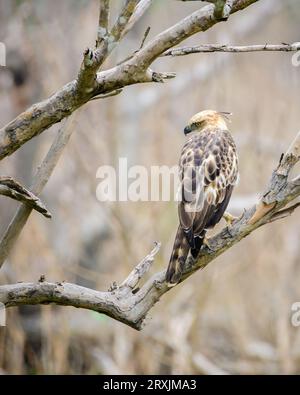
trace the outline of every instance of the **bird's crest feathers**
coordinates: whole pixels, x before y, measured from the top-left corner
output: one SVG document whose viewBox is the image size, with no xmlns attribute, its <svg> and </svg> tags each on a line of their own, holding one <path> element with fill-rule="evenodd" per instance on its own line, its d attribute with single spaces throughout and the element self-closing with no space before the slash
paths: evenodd
<svg viewBox="0 0 300 395">
<path fill-rule="evenodd" d="M 208 127 L 220 128 L 221 129 L 228 130 L 226 122 L 230 120 L 229 117 L 232 114 L 228 112 L 220 112 L 212 110 L 206 110 L 198 113 L 193 116 L 190 120 L 188 124 L 188 127 L 192 130 L 202 131 Z"/>
</svg>

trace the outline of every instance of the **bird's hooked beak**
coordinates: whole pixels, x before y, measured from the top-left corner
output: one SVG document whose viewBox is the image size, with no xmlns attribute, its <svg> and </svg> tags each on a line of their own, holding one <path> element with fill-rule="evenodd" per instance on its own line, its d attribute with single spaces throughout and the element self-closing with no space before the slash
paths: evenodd
<svg viewBox="0 0 300 395">
<path fill-rule="evenodd" d="M 193 129 L 192 128 L 190 125 L 187 125 L 184 129 L 184 134 L 186 135 L 190 133 L 190 131 L 191 133 Z"/>
</svg>

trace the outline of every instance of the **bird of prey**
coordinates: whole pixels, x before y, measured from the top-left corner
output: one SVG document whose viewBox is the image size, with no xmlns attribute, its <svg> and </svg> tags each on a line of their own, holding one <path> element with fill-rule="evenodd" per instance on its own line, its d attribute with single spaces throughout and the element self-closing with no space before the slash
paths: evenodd
<svg viewBox="0 0 300 395">
<path fill-rule="evenodd" d="M 180 189 L 180 197 L 178 206 L 179 224 L 166 276 L 166 280 L 169 286 L 175 286 L 180 280 L 189 251 L 194 258 L 198 256 L 202 243 L 206 243 L 205 236 L 207 230 L 215 226 L 223 217 L 229 221 L 234 218 L 225 212 L 238 177 L 238 160 L 235 143 L 232 136 L 227 127 L 226 121 L 230 113 L 207 110 L 194 115 L 184 130 L 185 135 L 194 132 L 184 145 L 181 154 L 179 165 Z"/>
</svg>

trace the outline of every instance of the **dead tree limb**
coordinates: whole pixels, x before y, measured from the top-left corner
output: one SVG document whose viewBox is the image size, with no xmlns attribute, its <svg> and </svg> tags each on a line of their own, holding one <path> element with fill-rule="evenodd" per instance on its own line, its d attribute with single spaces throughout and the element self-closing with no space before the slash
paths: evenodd
<svg viewBox="0 0 300 395">
<path fill-rule="evenodd" d="M 0 130 L 0 160 L 16 151 L 21 146 L 29 140 L 38 135 L 54 124 L 60 121 L 96 96 L 108 93 L 132 84 L 151 82 L 162 82 L 166 79 L 174 77 L 174 73 L 161 73 L 152 71 L 149 66 L 164 52 L 191 36 L 201 31 L 205 31 L 220 21 L 214 17 L 214 5 L 207 5 L 177 23 L 157 36 L 130 59 L 126 62 L 109 70 L 98 72 L 99 68 L 112 50 L 128 30 L 128 26 L 133 27 L 132 19 L 136 22 L 142 16 L 142 12 L 137 13 L 139 18 L 135 17 L 139 1 L 127 0 L 121 14 L 125 19 L 118 19 L 108 35 L 104 37 L 99 46 L 95 50 L 87 49 L 84 53 L 84 57 L 78 77 L 64 86 L 49 98 L 32 106 Z M 234 0 L 231 10 L 231 14 L 242 10 L 259 0 Z M 144 11 L 148 8 L 144 7 Z"/>
<path fill-rule="evenodd" d="M 181 56 L 198 53 L 226 52 L 233 53 L 263 52 L 266 51 L 279 52 L 277 51 L 290 52 L 295 52 L 300 50 L 300 42 L 295 43 L 291 44 L 284 43 L 280 44 L 270 44 L 248 45 L 239 46 L 216 44 L 204 44 L 202 45 L 189 47 L 189 46 L 171 49 L 162 54 L 162 57 L 166 56 L 170 56 L 174 57 L 177 56 Z"/>
<path fill-rule="evenodd" d="M 103 39 L 107 36 L 108 32 L 109 20 L 109 15 L 110 1 L 108 0 L 99 0 L 99 19 L 97 35 L 96 46 L 98 48 Z"/>
<path fill-rule="evenodd" d="M 51 283 L 47 282 L 27 283 L 22 283 L 0 286 L 0 302 L 7 307 L 24 305 L 53 303 L 59 305 L 78 307 L 93 310 L 107 315 L 139 331 L 147 314 L 163 295 L 170 290 L 165 281 L 165 271 L 154 274 L 144 285 L 138 288 L 140 280 L 144 278 L 150 268 L 159 249 L 158 243 L 150 254 L 138 264 L 120 286 L 116 285 L 107 292 L 101 292 L 68 283 Z M 182 282 L 196 271 L 205 267 L 217 257 L 239 242 L 259 227 L 285 217 L 293 212 L 300 204 L 288 205 L 300 195 L 300 176 L 290 181 L 288 177 L 291 170 L 300 158 L 300 131 L 296 138 L 287 151 L 280 159 L 279 164 L 273 172 L 269 183 L 259 202 L 251 208 L 244 211 L 243 215 L 233 223 L 230 228 L 226 227 L 210 239 L 209 248 L 204 246 L 196 260 L 189 258 L 182 278 Z"/>
<path fill-rule="evenodd" d="M 12 178 L 8 176 L 0 176 L 0 195 L 6 196 L 23 203 L 27 206 L 39 212 L 48 218 L 52 218 L 50 213 L 45 206 L 37 196 Z"/>
<path fill-rule="evenodd" d="M 120 89 L 128 85 L 147 82 L 162 82 L 166 79 L 175 77 L 173 73 L 152 71 L 150 67 L 154 60 L 167 53 L 170 49 L 195 33 L 208 29 L 231 13 L 241 10 L 259 0 L 223 0 L 209 1 L 221 7 L 222 18 L 216 17 L 215 6 L 206 6 L 190 15 L 157 36 L 150 42 L 141 48 L 124 62 L 109 70 L 99 72 L 100 67 L 120 40 L 133 26 L 152 3 L 148 0 L 127 0 L 111 31 L 108 26 L 109 1 L 101 0 L 96 48 L 86 50 L 77 79 L 68 84 L 48 99 L 33 106 L 0 130 L 0 160 L 15 151 L 24 143 L 69 115 L 81 106 L 94 98 L 103 98 L 109 95 L 120 93 Z M 158 243 L 151 253 L 138 264 L 120 286 L 115 285 L 108 292 L 101 292 L 67 283 L 50 283 L 43 280 L 36 283 L 22 283 L 0 286 L 0 301 L 7 307 L 23 305 L 53 303 L 59 305 L 79 307 L 93 310 L 103 313 L 136 329 L 140 330 L 147 314 L 161 296 L 170 290 L 165 283 L 165 271 L 154 274 L 142 287 L 138 286 L 149 270 L 159 249 Z M 188 258 L 182 281 L 199 269 L 204 267 L 221 254 L 259 227 L 290 215 L 300 203 L 289 204 L 300 195 L 300 176 L 289 182 L 288 177 L 290 171 L 299 159 L 300 133 L 287 151 L 281 158 L 279 164 L 274 171 L 269 184 L 257 205 L 245 211 L 241 217 L 229 228 L 225 228 L 210 240 L 210 247 L 203 247 L 197 259 Z M 56 164 L 61 153 L 71 134 L 71 130 L 59 133 L 42 166 L 38 171 L 33 192 L 38 195 L 47 181 Z M 12 221 L 0 243 L 0 268 L 31 212 L 31 208 L 22 206 Z"/>
</svg>

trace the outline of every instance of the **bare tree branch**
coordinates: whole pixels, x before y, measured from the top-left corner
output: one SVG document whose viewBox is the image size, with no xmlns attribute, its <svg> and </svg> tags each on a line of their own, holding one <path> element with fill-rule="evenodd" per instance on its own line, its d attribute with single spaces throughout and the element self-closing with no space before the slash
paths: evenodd
<svg viewBox="0 0 300 395">
<path fill-rule="evenodd" d="M 204 84 L 209 78 L 218 74 L 220 70 L 224 72 L 225 68 L 231 64 L 232 58 L 229 53 L 224 53 L 222 57 L 216 57 L 212 63 L 199 61 L 189 69 L 189 73 L 182 73 L 168 86 L 168 94 L 176 96 L 180 96 L 183 92 L 188 90 L 196 84 Z M 266 20 L 270 20 L 281 12 L 284 7 L 284 3 L 274 0 L 265 1 L 257 4 L 258 12 L 255 19 L 249 19 L 246 24 L 241 24 L 239 19 L 237 18 L 232 21 L 230 27 L 232 37 L 238 36 L 241 41 L 258 30 L 264 24 Z M 122 116 L 138 116 L 146 111 L 152 106 L 157 104 L 162 96 L 165 95 L 164 90 L 158 90 L 155 86 L 151 85 L 137 96 L 138 107 L 125 106 L 122 112 Z M 263 140 L 268 138 L 265 136 L 260 142 L 264 149 L 266 144 Z M 274 148 L 274 142 L 270 140 L 269 144 Z M 245 135 L 243 132 L 243 140 Z M 265 147 L 269 150 L 269 146 Z"/>
<path fill-rule="evenodd" d="M 140 0 L 126 0 L 125 5 L 122 10 L 115 23 L 110 33 L 110 35 L 114 38 L 115 42 L 119 41 L 121 37 L 123 37 L 130 29 L 128 26 L 130 19 L 133 15 L 134 12 Z M 132 28 L 134 24 L 132 22 L 131 26 Z M 127 31 L 126 29 L 127 26 Z"/>
<path fill-rule="evenodd" d="M 143 321 L 150 310 L 160 298 L 164 294 L 170 290 L 165 281 L 165 270 L 153 275 L 141 288 L 137 288 L 140 281 L 149 270 L 159 249 L 159 245 L 156 245 L 152 252 L 137 265 L 127 278 L 119 287 L 115 285 L 112 289 L 106 292 L 101 292 L 67 283 L 50 283 L 46 282 L 30 283 L 22 283 L 0 286 L 0 301 L 7 307 L 32 304 L 41 304 L 54 303 L 59 305 L 79 307 L 93 310 L 107 315 L 138 330 L 142 328 Z M 290 202 L 300 196 L 300 177 L 288 182 L 289 172 L 299 160 L 300 132 L 287 151 L 281 158 L 279 164 L 273 173 L 268 186 L 257 205 L 245 211 L 241 217 L 234 222 L 230 228 L 226 227 L 209 240 L 209 247 L 203 246 L 196 260 L 189 256 L 182 279 L 183 281 L 199 269 L 203 268 L 220 255 L 261 226 L 286 216 L 298 207 L 299 202 L 285 209 Z M 262 210 L 262 206 L 266 206 L 267 210 Z"/>
<path fill-rule="evenodd" d="M 0 176 L 0 195 L 8 196 L 13 199 L 21 202 L 44 215 L 44 216 L 48 218 L 52 218 L 50 213 L 40 199 L 16 181 L 11 177 L 7 176 Z"/>
<path fill-rule="evenodd" d="M 223 21 L 227 20 L 231 12 L 233 5 L 234 0 L 201 0 L 199 1 L 211 3 L 215 5 L 214 14 L 215 18 L 219 20 L 223 20 Z M 178 0 L 183 2 L 192 1 L 198 1 L 200 0 Z"/>
<path fill-rule="evenodd" d="M 229 14 L 245 8 L 258 0 L 214 1 L 222 12 L 217 17 L 215 6 L 209 6 L 202 8 L 159 35 L 123 63 L 112 69 L 98 73 L 99 68 L 119 41 L 132 27 L 152 2 L 127 0 L 111 31 L 108 32 L 109 1 L 102 0 L 100 6 L 99 27 L 96 50 L 85 50 L 84 59 L 77 80 L 71 82 L 50 98 L 32 107 L 0 131 L 0 159 L 12 153 L 28 140 L 67 116 L 93 98 L 102 98 L 119 93 L 123 86 L 145 82 L 162 82 L 166 79 L 174 77 L 174 73 L 156 72 L 149 68 L 153 61 L 160 56 L 172 55 L 171 48 L 190 36 L 200 31 L 205 31 L 220 20 L 219 16 L 226 19 Z M 8 307 L 29 304 L 37 304 L 54 303 L 60 305 L 80 307 L 97 311 L 108 315 L 136 329 L 141 329 L 143 321 L 149 311 L 162 295 L 170 290 L 165 283 L 165 271 L 155 274 L 139 289 L 139 284 L 149 270 L 159 249 L 158 243 L 151 253 L 142 260 L 119 286 L 115 285 L 107 292 L 101 292 L 67 283 L 49 283 L 42 279 L 37 283 L 23 283 L 0 286 L 0 301 Z M 225 228 L 210 240 L 209 248 L 204 246 L 196 260 L 189 256 L 182 279 L 183 281 L 200 268 L 204 268 L 210 262 L 259 227 L 290 215 L 300 204 L 287 205 L 300 195 L 300 177 L 288 182 L 289 172 L 299 159 L 300 132 L 274 171 L 267 189 L 257 205 L 248 210 L 229 228 Z M 56 164 L 61 152 L 71 135 L 71 130 L 61 130 L 37 174 L 33 192 L 38 195 L 47 181 Z M 31 208 L 22 206 L 9 226 L 0 243 L 0 268 L 31 212 Z M 261 50 L 276 50 L 270 48 Z M 172 51 L 184 50 L 180 48 Z"/>
<path fill-rule="evenodd" d="M 48 152 L 42 163 L 37 170 L 31 189 L 34 195 L 39 195 L 48 181 L 53 171 L 57 164 L 60 157 L 74 130 L 73 123 L 75 114 L 65 121 L 56 136 Z M 18 209 L 14 217 L 8 226 L 0 242 L 0 269 L 19 236 L 33 208 L 23 204 Z"/>
<path fill-rule="evenodd" d="M 138 50 L 137 50 L 132 54 L 128 56 L 124 59 L 122 61 L 118 62 L 117 66 L 118 66 L 133 58 L 133 56 L 143 48 L 145 42 L 150 31 L 150 27 L 147 27 L 146 31 L 145 32 L 140 46 Z"/>
<path fill-rule="evenodd" d="M 85 50 L 82 64 L 77 79 L 77 87 L 78 95 L 82 97 L 90 98 L 90 94 L 94 91 L 96 84 L 96 73 L 124 35 L 124 31 L 139 1 L 140 0 L 126 0 L 125 4 L 110 32 L 105 35 L 103 35 L 100 42 L 97 39 L 96 46 L 97 47 L 94 51 L 89 48 Z M 101 6 L 99 20 L 101 19 L 101 23 L 108 24 L 108 21 L 103 20 L 108 18 L 108 12 L 106 9 L 107 15 L 101 17 L 101 12 L 103 15 L 103 9 Z M 102 31 L 103 34 L 104 29 Z"/>
<path fill-rule="evenodd" d="M 134 57 L 123 64 L 108 70 L 98 73 L 95 80 L 95 73 L 98 69 L 121 36 L 124 30 L 119 21 L 111 30 L 115 36 L 115 41 L 109 46 L 106 39 L 101 44 L 94 52 L 89 49 L 85 51 L 83 63 L 77 79 L 68 83 L 49 98 L 32 106 L 0 130 L 0 160 L 16 151 L 21 145 L 63 119 L 94 97 L 100 94 L 105 94 L 132 84 L 150 82 L 162 82 L 169 73 L 154 73 L 149 67 L 153 61 L 166 51 L 192 35 L 208 29 L 220 21 L 213 16 L 214 6 L 208 5 L 193 13 L 159 35 L 141 49 Z M 235 0 L 232 7 L 231 14 L 243 9 L 259 0 Z M 128 23 L 128 15 L 133 13 L 133 1 L 127 1 L 125 6 L 129 7 L 126 16 Z"/>
<path fill-rule="evenodd" d="M 108 35 L 109 17 L 109 11 L 110 1 L 108 0 L 99 0 L 99 22 L 98 27 L 97 38 L 96 47 L 99 47 L 100 44 L 104 38 Z"/>
<path fill-rule="evenodd" d="M 97 311 L 105 314 L 137 329 L 134 317 L 135 313 L 128 310 L 134 305 L 137 300 L 132 288 L 147 271 L 150 267 L 154 260 L 155 255 L 159 249 L 159 244 L 156 244 L 152 252 L 139 263 L 120 287 L 114 286 L 107 292 L 100 292 L 73 284 L 67 283 L 49 283 L 43 280 L 36 283 L 20 283 L 13 285 L 8 285 L 0 286 L 0 302 L 5 304 L 7 307 L 20 305 L 33 304 L 45 304 L 54 303 L 60 305 L 79 307 Z M 132 300 L 128 305 L 128 299 Z"/>
<path fill-rule="evenodd" d="M 126 35 L 138 21 L 146 12 L 151 5 L 153 1 L 154 0 L 140 0 L 139 4 L 136 7 L 133 14 L 127 24 L 124 30 L 123 35 Z"/>
<path fill-rule="evenodd" d="M 149 255 L 146 256 L 133 270 L 129 275 L 123 282 L 120 287 L 123 288 L 128 288 L 132 290 L 136 287 L 142 277 L 147 273 L 151 266 L 154 261 L 154 258 L 160 249 L 161 245 L 161 243 L 156 242 L 154 248 Z"/>
<path fill-rule="evenodd" d="M 221 52 L 240 53 L 250 52 L 267 51 L 282 51 L 287 52 L 296 51 L 300 50 L 300 42 L 295 43 L 291 44 L 282 43 L 284 44 L 273 44 L 255 45 L 239 46 L 216 44 L 205 44 L 197 46 L 176 48 L 167 51 L 161 55 L 162 57 L 167 56 L 182 56 L 190 54 L 201 53 Z"/>
</svg>

